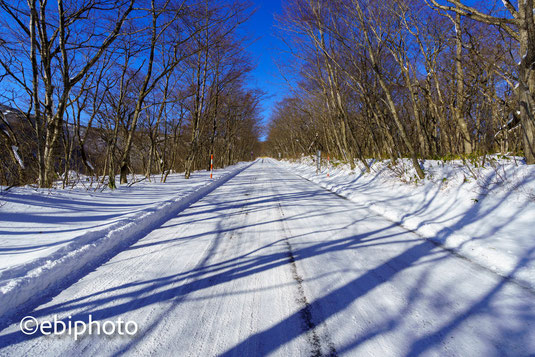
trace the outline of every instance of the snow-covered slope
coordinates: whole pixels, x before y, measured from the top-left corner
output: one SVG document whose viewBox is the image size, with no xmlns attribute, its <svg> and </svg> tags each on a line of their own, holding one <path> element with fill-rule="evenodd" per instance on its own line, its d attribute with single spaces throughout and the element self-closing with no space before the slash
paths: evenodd
<svg viewBox="0 0 535 357">
<path fill-rule="evenodd" d="M 80 332 L 77 339 L 63 331 L 53 334 L 21 332 L 20 318 L 0 331 L 0 356 L 247 356 L 455 356 L 514 357 L 535 355 L 535 302 L 534 293 L 438 246 L 372 212 L 363 205 L 337 196 L 279 166 L 271 160 L 260 160 L 188 207 L 50 299 L 23 314 L 32 317 L 42 326 L 54 321 L 111 324 L 126 320 L 137 323 L 138 331 L 133 335 L 105 334 L 96 329 Z"/>
<path fill-rule="evenodd" d="M 210 181 L 208 172 L 195 172 L 188 181 L 181 174 L 170 175 L 165 184 L 159 182 L 142 182 L 129 187 L 124 186 L 112 191 L 95 192 L 82 189 L 64 190 L 39 190 L 28 187 L 14 188 L 0 196 L 0 316 L 5 319 L 37 301 L 52 289 L 68 284 L 95 266 L 159 225 L 190 204 L 230 179 L 249 165 L 242 163 L 231 167 L 215 171 L 214 179 Z"/>
<path fill-rule="evenodd" d="M 535 289 L 535 165 L 526 165 L 518 158 L 512 157 L 495 156 L 487 158 L 484 168 L 479 161 L 464 164 L 460 161 L 438 161 L 428 160 L 423 163 L 427 176 L 425 180 L 418 180 L 409 160 L 399 160 L 395 166 L 388 161 L 373 162 L 371 172 L 366 173 L 359 167 L 351 171 L 348 165 L 335 164 L 328 167 L 324 161 L 320 174 L 316 174 L 316 167 L 312 158 L 303 158 L 296 162 L 280 162 L 282 166 L 340 195 L 368 206 L 376 212 L 466 257 L 473 261 L 506 277 L 511 277 L 525 286 Z"/>
</svg>

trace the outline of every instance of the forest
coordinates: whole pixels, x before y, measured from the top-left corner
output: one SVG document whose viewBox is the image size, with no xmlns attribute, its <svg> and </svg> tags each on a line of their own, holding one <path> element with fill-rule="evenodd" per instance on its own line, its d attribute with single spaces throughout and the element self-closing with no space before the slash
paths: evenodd
<svg viewBox="0 0 535 357">
<path fill-rule="evenodd" d="M 279 31 L 295 61 L 289 66 L 281 66 L 286 73 L 298 73 L 287 80 L 295 80 L 291 94 L 277 104 L 269 129 L 267 147 L 273 157 L 299 157 L 319 150 L 352 165 L 359 160 L 369 171 L 369 159 L 410 159 L 420 179 L 425 176 L 420 160 L 425 159 L 440 159 L 485 160 L 486 154 L 509 153 L 524 156 L 528 164 L 535 164 L 535 120 L 534 116 L 535 70 L 535 29 L 533 0 L 518 2 L 518 6 L 509 1 L 405 0 L 378 1 L 360 0 L 291 0 L 286 2 L 284 12 L 277 18 Z"/>
<path fill-rule="evenodd" d="M 170 172 L 184 172 L 187 179 L 193 170 L 210 168 L 210 157 L 214 154 L 214 166 L 219 167 L 250 159 L 259 147 L 259 105 L 262 92 L 247 85 L 248 75 L 254 66 L 245 49 L 247 39 L 237 31 L 253 12 L 252 5 L 243 1 L 125 0 L 55 0 L 0 1 L 0 184 L 8 186 L 32 184 L 45 188 L 60 180 L 64 186 L 83 175 L 97 185 L 115 188 L 117 174 L 121 184 L 129 182 L 129 174 L 139 174 L 150 180 L 152 175 L 158 175 L 163 182 Z"/>
<path fill-rule="evenodd" d="M 33 184 L 46 188 L 59 181 L 65 186 L 80 175 L 112 188 L 129 181 L 128 174 L 138 174 L 148 179 L 157 174 L 163 182 L 171 172 L 184 172 L 187 179 L 194 170 L 209 168 L 212 154 L 216 168 L 263 155 L 279 158 L 296 158 L 319 151 L 353 166 L 359 161 L 369 171 L 371 159 L 409 158 L 420 179 L 426 176 L 420 160 L 439 159 L 485 160 L 487 155 L 498 153 L 524 156 L 527 164 L 535 164 L 535 25 L 533 0 L 522 1 L 410 0 L 375 1 L 367 0 L 291 0 L 283 2 L 283 12 L 275 14 L 276 32 L 292 60 L 277 64 L 289 87 L 283 99 L 274 104 L 267 128 L 263 128 L 262 101 L 266 93 L 250 85 L 250 74 L 256 66 L 247 47 L 250 40 L 239 30 L 256 10 L 254 4 L 245 1 L 133 0 L 59 0 L 0 1 L 0 184 L 10 186 Z M 264 130 L 268 140 L 261 141 Z"/>
</svg>

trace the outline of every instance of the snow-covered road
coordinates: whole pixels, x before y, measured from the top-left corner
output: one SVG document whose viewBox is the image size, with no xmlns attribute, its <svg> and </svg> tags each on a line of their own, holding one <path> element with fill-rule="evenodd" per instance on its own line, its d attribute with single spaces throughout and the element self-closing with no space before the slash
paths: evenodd
<svg viewBox="0 0 535 357">
<path fill-rule="evenodd" d="M 0 352 L 1 356 L 116 355 L 125 353 L 133 355 L 208 356 L 218 355 L 255 356 L 270 354 L 285 356 L 331 355 L 386 356 L 424 355 L 492 356 L 535 356 L 535 294 L 429 242 L 359 205 L 335 195 L 287 171 L 272 160 L 264 159 L 256 163 L 51 299 L 27 313 L 41 322 L 54 320 L 54 315 L 65 321 L 109 321 L 136 321 L 138 333 L 132 336 L 86 334 L 76 340 L 71 336 L 23 335 L 17 321 L 0 332 Z"/>
</svg>

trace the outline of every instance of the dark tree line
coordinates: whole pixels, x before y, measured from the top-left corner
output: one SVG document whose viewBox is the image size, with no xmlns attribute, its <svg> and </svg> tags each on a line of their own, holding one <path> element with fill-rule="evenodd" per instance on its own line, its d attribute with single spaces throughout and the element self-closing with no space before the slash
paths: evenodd
<svg viewBox="0 0 535 357">
<path fill-rule="evenodd" d="M 155 0 L 92 0 L 84 1 L 56 0 L 0 1 L 0 102 L 4 105 L 0 111 L 0 184 L 13 185 L 36 182 L 42 187 L 49 187 L 61 177 L 66 185 L 72 172 L 84 173 L 114 189 L 116 174 L 126 184 L 129 173 L 142 174 L 151 180 L 151 175 L 160 174 L 163 181 L 171 171 L 184 171 L 187 178 L 194 169 L 206 168 L 211 154 L 215 154 L 216 166 L 230 165 L 240 160 L 249 159 L 251 151 L 257 150 L 259 133 L 258 109 L 260 93 L 245 86 L 248 74 L 252 68 L 249 57 L 244 54 L 244 42 L 237 30 L 252 13 L 251 5 L 240 0 L 219 1 Z"/>
<path fill-rule="evenodd" d="M 524 155 L 529 164 L 535 163 L 535 124 L 534 112 L 535 76 L 535 30 L 533 1 L 520 1 L 516 4 L 510 1 L 480 2 L 474 8 L 453 0 L 402 0 L 382 1 L 360 0 L 291 0 L 286 3 L 284 12 L 279 19 L 279 25 L 295 59 L 294 67 L 285 69 L 298 72 L 300 80 L 290 96 L 278 104 L 271 121 L 268 142 L 272 155 L 298 156 L 318 146 L 351 164 L 359 160 L 368 168 L 367 158 L 411 158 L 418 175 L 424 178 L 418 159 L 481 155 L 497 152 L 512 152 Z"/>
</svg>

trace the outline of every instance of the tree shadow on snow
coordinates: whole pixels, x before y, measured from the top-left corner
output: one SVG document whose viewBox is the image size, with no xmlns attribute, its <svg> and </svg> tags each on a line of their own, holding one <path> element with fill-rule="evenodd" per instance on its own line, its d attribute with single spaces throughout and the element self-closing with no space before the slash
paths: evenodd
<svg viewBox="0 0 535 357">
<path fill-rule="evenodd" d="M 350 279 L 335 288 L 316 294 L 310 302 L 297 308 L 295 312 L 261 331 L 257 331 L 224 352 L 224 356 L 264 355 L 277 351 L 286 344 L 325 326 L 331 330 L 337 326 L 329 326 L 329 321 L 380 289 L 394 289 L 404 278 L 409 270 L 419 269 L 415 280 L 406 282 L 399 294 L 404 296 L 399 310 L 381 314 L 366 329 L 357 331 L 347 340 L 322 353 L 355 353 L 356 349 L 377 338 L 406 329 L 406 317 L 415 315 L 417 304 L 429 304 L 429 298 L 433 296 L 435 305 L 426 306 L 438 314 L 448 303 L 448 292 L 457 288 L 451 283 L 442 283 L 440 291 L 425 291 L 436 280 L 435 269 L 442 262 L 456 259 L 468 264 L 432 243 L 402 229 L 395 223 L 384 222 L 380 227 L 373 229 L 360 228 L 363 222 L 376 216 L 368 213 L 362 216 L 363 206 L 347 201 L 340 207 L 340 198 L 299 179 L 268 178 L 275 185 L 284 183 L 288 192 L 269 194 L 254 194 L 243 184 L 252 178 L 245 172 L 228 183 L 235 194 L 232 199 L 212 194 L 179 215 L 190 224 L 217 222 L 214 228 L 201 233 L 156 240 L 142 240 L 128 249 L 134 251 L 149 247 L 156 249 L 166 249 L 182 242 L 212 237 L 207 253 L 192 269 L 149 280 L 129 282 L 77 298 L 35 309 L 30 315 L 39 318 L 56 314 L 87 322 L 91 313 L 93 320 L 106 320 L 145 307 L 165 302 L 169 304 L 160 316 L 170 313 L 190 294 L 295 263 L 297 269 L 326 255 L 346 257 L 371 249 L 384 252 L 386 258 L 378 264 L 359 271 L 349 271 Z M 491 288 L 459 305 L 456 309 L 444 313 L 441 320 L 408 337 L 401 351 L 408 356 L 415 356 L 438 350 L 451 343 L 451 336 L 466 328 L 483 316 L 496 322 L 493 336 L 482 335 L 478 337 L 501 355 L 519 354 L 514 345 L 529 346 L 534 335 L 529 327 L 535 324 L 534 304 L 513 303 L 505 309 L 515 311 L 516 324 L 498 323 L 512 315 L 505 314 L 501 302 L 506 290 L 513 284 L 506 278 L 493 277 Z M 343 226 L 329 227 L 321 224 L 298 233 L 292 233 L 287 237 L 275 238 L 270 243 L 220 261 L 212 262 L 211 258 L 226 234 L 243 231 L 253 227 L 259 231 L 283 222 L 291 227 L 291 222 L 321 218 L 338 213 L 352 217 L 352 211 L 360 211 Z M 240 215 L 267 212 L 282 206 L 286 217 L 272 217 L 250 224 L 239 221 Z M 136 339 L 126 343 L 117 354 L 130 351 L 156 328 L 160 320 L 156 317 L 151 325 L 143 327 Z M 30 337 L 17 332 L 0 335 L 0 348 L 41 337 L 37 334 Z M 481 211 L 475 206 L 465 217 L 458 217 L 457 228 L 472 223 L 474 219 L 491 213 L 497 206 L 487 208 Z M 325 267 L 320 276 L 303 276 L 303 284 L 326 278 L 337 272 Z M 529 251 L 517 265 L 511 276 L 533 259 L 534 251 Z M 171 220 L 161 227 L 165 228 L 187 224 Z M 438 234 L 443 240 L 453 233 L 449 228 Z M 291 254 L 282 248 L 287 240 L 291 244 Z M 244 290 L 235 294 L 249 294 L 256 291 Z M 249 198 L 241 197 L 249 192 Z M 269 286 L 274 290 L 280 286 Z M 252 239 L 244 236 L 239 239 Z"/>
</svg>

